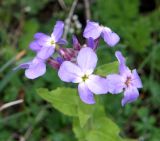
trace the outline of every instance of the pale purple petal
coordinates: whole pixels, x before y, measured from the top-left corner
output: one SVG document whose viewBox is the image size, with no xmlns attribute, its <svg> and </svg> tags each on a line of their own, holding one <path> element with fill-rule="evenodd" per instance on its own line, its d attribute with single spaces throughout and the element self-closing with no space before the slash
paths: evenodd
<svg viewBox="0 0 160 141">
<path fill-rule="evenodd" d="M 94 104 L 95 102 L 93 93 L 88 89 L 84 82 L 83 82 L 78 85 L 78 89 L 79 95 L 82 101 L 87 104 Z"/>
<path fill-rule="evenodd" d="M 71 61 L 64 61 L 61 65 L 59 71 L 58 70 L 58 75 L 62 81 L 67 82 L 69 82 L 78 83 L 82 81 L 81 76 L 83 75 L 80 68 L 75 64 L 70 62 Z"/>
<path fill-rule="evenodd" d="M 66 45 L 67 43 L 68 42 L 64 39 L 60 39 L 57 43 L 57 44 L 62 45 Z"/>
<path fill-rule="evenodd" d="M 106 81 L 107 83 L 106 79 L 96 75 L 90 75 L 88 80 L 85 81 L 87 82 L 85 82 L 90 91 L 96 94 L 106 94 L 108 91 L 108 87 Z"/>
<path fill-rule="evenodd" d="M 38 52 L 41 48 L 41 46 L 36 42 L 38 41 L 32 41 L 29 46 L 31 50 L 32 50 L 36 52 Z"/>
<path fill-rule="evenodd" d="M 53 37 L 55 42 L 58 42 L 62 36 L 63 32 L 64 24 L 62 21 L 57 21 L 55 27 L 54 25 L 54 29 L 53 32 L 51 36 Z"/>
<path fill-rule="evenodd" d="M 100 27 L 98 23 L 94 22 L 88 21 L 85 29 L 84 30 L 83 36 L 86 38 L 93 37 L 91 38 L 96 39 L 101 35 L 102 29 L 101 25 Z"/>
<path fill-rule="evenodd" d="M 103 36 L 104 40 L 109 46 L 113 47 L 114 46 L 119 42 L 120 38 L 118 35 L 110 30 L 109 31 L 107 27 L 107 29 L 105 28 L 104 28 L 102 36 Z M 105 29 L 106 29 L 106 30 L 105 31 Z"/>
<path fill-rule="evenodd" d="M 117 57 L 119 64 L 119 73 L 123 75 L 123 74 L 126 75 L 131 75 L 131 71 L 130 70 L 126 65 L 126 61 L 121 52 L 120 51 L 116 51 L 115 54 L 116 58 Z"/>
<path fill-rule="evenodd" d="M 143 87 L 142 84 L 141 80 L 135 68 L 132 72 L 132 82 L 131 82 L 134 87 L 141 88 Z"/>
<path fill-rule="evenodd" d="M 112 75 L 108 75 L 107 78 L 108 91 L 113 94 L 117 94 L 122 92 L 123 90 L 124 87 L 125 89 L 125 80 L 121 75 L 115 74 L 110 74 Z"/>
<path fill-rule="evenodd" d="M 15 71 L 21 69 L 25 69 L 29 68 L 29 66 L 31 62 L 27 62 L 27 63 L 20 64 L 20 65 L 12 69 Z"/>
<path fill-rule="evenodd" d="M 125 59 L 120 51 L 116 51 L 115 54 L 116 58 L 117 57 L 119 64 L 124 64 L 125 65 L 126 64 L 126 60 Z"/>
<path fill-rule="evenodd" d="M 44 61 L 45 60 L 43 60 L 37 58 L 33 59 L 33 60 L 30 64 L 28 69 L 25 70 L 25 76 L 30 79 L 34 79 L 45 74 L 46 70 L 46 65 Z"/>
<path fill-rule="evenodd" d="M 79 53 L 77 57 L 77 62 L 80 67 L 84 73 L 91 74 L 94 70 L 96 66 L 98 59 L 96 53 L 93 51 L 94 50 L 88 47 L 85 47 L 83 48 L 79 51 Z"/>
<path fill-rule="evenodd" d="M 34 35 L 34 39 L 38 40 L 41 39 L 46 40 L 49 36 L 43 33 L 39 32 L 35 34 Z"/>
<path fill-rule="evenodd" d="M 42 47 L 40 51 L 38 52 L 37 56 L 40 58 L 45 60 L 52 56 L 52 55 L 54 52 L 55 48 L 51 46 L 52 47 Z"/>
<path fill-rule="evenodd" d="M 126 103 L 130 103 L 136 100 L 137 100 L 138 96 L 139 98 L 139 93 L 137 88 L 135 87 L 130 87 L 126 88 L 124 92 L 124 96 L 121 102 L 121 103 L 123 107 Z"/>
</svg>

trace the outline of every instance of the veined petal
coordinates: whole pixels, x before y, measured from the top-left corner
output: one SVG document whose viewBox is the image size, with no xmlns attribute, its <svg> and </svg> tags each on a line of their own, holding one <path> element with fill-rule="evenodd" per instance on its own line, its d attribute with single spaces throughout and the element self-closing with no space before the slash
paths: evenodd
<svg viewBox="0 0 160 141">
<path fill-rule="evenodd" d="M 79 53 L 77 57 L 77 62 L 80 67 L 84 73 L 89 74 L 91 74 L 94 70 L 96 66 L 98 59 L 96 53 L 93 51 L 94 50 L 88 47 L 86 47 L 82 48 L 79 52 Z"/>
<path fill-rule="evenodd" d="M 36 39 L 35 41 L 32 41 L 29 46 L 31 50 L 36 51 L 34 52 L 38 52 L 41 48 L 41 46 L 37 43 Z"/>
<path fill-rule="evenodd" d="M 87 82 L 85 82 L 90 91 L 96 94 L 106 94 L 108 91 L 108 87 L 106 81 L 107 83 L 106 79 L 101 77 L 97 75 L 90 75 L 88 80 L 85 81 Z"/>
<path fill-rule="evenodd" d="M 34 58 L 32 62 L 30 63 L 29 68 L 25 70 L 25 76 L 30 79 L 34 79 L 45 74 L 46 70 L 46 65 L 44 61 L 45 60 L 37 59 L 39 58 Z"/>
<path fill-rule="evenodd" d="M 134 87 L 141 88 L 143 87 L 141 80 L 135 68 L 132 72 L 132 80 L 131 81 L 133 82 L 131 82 Z"/>
<path fill-rule="evenodd" d="M 108 91 L 113 94 L 117 94 L 122 92 L 123 90 L 124 87 L 125 89 L 125 77 L 124 79 L 121 75 L 115 74 L 112 74 L 108 75 L 106 79 L 107 79 L 107 81 Z"/>
<path fill-rule="evenodd" d="M 105 28 L 105 26 L 102 32 L 103 34 L 102 35 L 104 39 L 104 40 L 109 46 L 113 47 L 114 46 L 119 42 L 120 38 L 115 32 L 112 32 L 109 28 Z"/>
<path fill-rule="evenodd" d="M 42 47 L 40 51 L 38 52 L 37 56 L 40 58 L 45 60 L 52 56 L 52 55 L 54 52 L 55 48 L 52 46 L 50 47 Z"/>
<path fill-rule="evenodd" d="M 93 93 L 90 91 L 84 82 L 83 82 L 78 85 L 78 89 L 79 95 L 82 101 L 87 104 L 94 104 L 95 102 Z"/>
<path fill-rule="evenodd" d="M 92 37 L 93 39 L 97 39 L 100 35 L 102 31 L 101 25 L 100 27 L 99 24 L 95 22 L 88 21 L 85 29 L 84 30 L 83 36 L 86 38 Z"/>
<path fill-rule="evenodd" d="M 69 82 L 78 83 L 82 81 L 81 76 L 83 75 L 81 70 L 77 65 L 72 63 L 69 61 L 64 61 L 61 65 L 59 71 L 58 70 L 58 75 L 62 81 L 67 82 Z"/>
<path fill-rule="evenodd" d="M 63 32 L 64 24 L 62 21 L 57 21 L 55 26 L 54 27 L 53 34 L 52 32 L 51 37 L 53 37 L 56 43 L 57 42 L 58 42 L 62 36 Z"/>
<path fill-rule="evenodd" d="M 121 103 L 123 107 L 126 103 L 130 103 L 136 100 L 137 100 L 138 96 L 139 98 L 139 93 L 137 88 L 135 87 L 130 87 L 126 88 L 124 92 L 124 96 L 121 102 Z"/>
</svg>

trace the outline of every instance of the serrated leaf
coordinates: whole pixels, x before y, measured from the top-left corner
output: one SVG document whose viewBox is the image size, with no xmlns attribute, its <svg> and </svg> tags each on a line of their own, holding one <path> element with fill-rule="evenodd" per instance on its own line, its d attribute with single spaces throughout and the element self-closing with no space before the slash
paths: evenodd
<svg viewBox="0 0 160 141">
<path fill-rule="evenodd" d="M 99 66 L 96 70 L 96 74 L 103 76 L 105 76 L 109 74 L 116 73 L 118 73 L 118 61 L 114 61 L 114 62 L 106 64 Z"/>
<path fill-rule="evenodd" d="M 41 88 L 37 90 L 37 93 L 44 99 L 52 104 L 54 108 L 55 108 L 66 115 L 71 116 L 77 116 L 77 108 L 79 97 L 78 97 L 76 89 L 70 88 L 66 88 L 62 87 L 64 88 L 58 88 L 54 90 L 50 91 L 46 90 L 48 89 Z"/>
</svg>

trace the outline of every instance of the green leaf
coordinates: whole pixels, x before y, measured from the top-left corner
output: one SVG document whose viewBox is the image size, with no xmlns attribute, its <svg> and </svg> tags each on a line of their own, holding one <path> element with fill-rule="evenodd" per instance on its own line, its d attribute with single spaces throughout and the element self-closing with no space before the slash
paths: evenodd
<svg viewBox="0 0 160 141">
<path fill-rule="evenodd" d="M 114 61 L 114 62 L 106 64 L 99 66 L 96 70 L 96 74 L 100 75 L 105 76 L 112 73 L 118 73 L 118 61 Z"/>
<path fill-rule="evenodd" d="M 119 135 L 120 130 L 119 129 L 118 127 L 113 121 L 106 117 L 100 117 L 95 119 L 94 119 L 92 124 L 92 128 L 93 128 L 89 133 L 87 136 L 87 141 L 98 141 L 96 140 L 103 141 L 122 141 L 122 139 Z"/>
<path fill-rule="evenodd" d="M 79 97 L 78 97 L 76 89 L 70 88 L 58 88 L 54 90 L 50 91 L 46 90 L 48 89 L 41 88 L 37 90 L 37 93 L 44 99 L 52 104 L 54 108 L 55 108 L 66 115 L 71 116 L 77 116 L 77 108 Z"/>
<path fill-rule="evenodd" d="M 85 104 L 81 102 L 80 101 L 78 108 L 78 116 L 81 128 L 82 127 L 83 128 L 89 119 L 89 117 L 90 119 L 93 114 L 94 109 L 95 105 L 91 105 Z"/>
</svg>

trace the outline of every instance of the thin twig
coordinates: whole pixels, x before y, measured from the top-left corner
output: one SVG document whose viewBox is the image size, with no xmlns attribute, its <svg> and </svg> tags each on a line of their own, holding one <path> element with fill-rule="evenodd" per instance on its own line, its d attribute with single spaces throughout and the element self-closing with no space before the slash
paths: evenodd
<svg viewBox="0 0 160 141">
<path fill-rule="evenodd" d="M 69 13 L 68 17 L 66 19 L 66 23 L 64 33 L 63 38 L 66 39 L 70 26 L 71 20 L 74 13 L 74 11 L 78 2 L 78 0 L 74 0 L 72 4 L 72 6 Z"/>
<path fill-rule="evenodd" d="M 23 99 L 21 99 L 19 100 L 13 101 L 5 104 L 0 107 L 0 111 L 3 111 L 5 109 L 15 105 L 19 104 L 23 102 Z"/>
<path fill-rule="evenodd" d="M 62 9 L 66 11 L 67 8 L 66 7 L 64 0 L 58 0 L 59 3 Z"/>
<path fill-rule="evenodd" d="M 86 21 L 89 20 L 90 20 L 91 16 L 90 9 L 90 5 L 89 0 L 83 0 L 84 2 L 85 11 Z"/>
</svg>

